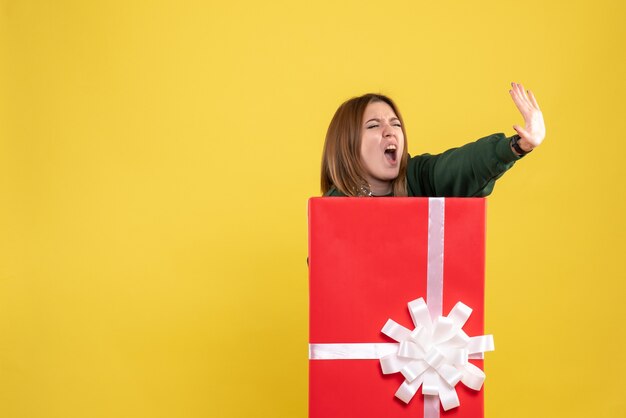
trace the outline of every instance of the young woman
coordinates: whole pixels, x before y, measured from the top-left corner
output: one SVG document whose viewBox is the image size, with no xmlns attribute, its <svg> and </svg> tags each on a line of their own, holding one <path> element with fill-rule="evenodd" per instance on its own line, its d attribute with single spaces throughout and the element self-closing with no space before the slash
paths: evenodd
<svg viewBox="0 0 626 418">
<path fill-rule="evenodd" d="M 339 107 L 331 122 L 326 136 L 323 154 L 321 182 L 322 191 L 325 196 L 403 196 L 476 197 L 489 195 L 493 189 L 495 181 L 519 159 L 541 144 L 545 136 L 545 128 L 542 113 L 532 92 L 524 90 L 522 84 L 512 83 L 510 95 L 525 120 L 525 127 L 513 125 L 517 135 L 508 138 L 503 134 L 494 134 L 438 155 L 425 154 L 414 157 L 408 155 L 405 129 L 401 114 L 392 100 L 386 96 L 375 94 L 368 94 L 348 100 Z"/>
</svg>

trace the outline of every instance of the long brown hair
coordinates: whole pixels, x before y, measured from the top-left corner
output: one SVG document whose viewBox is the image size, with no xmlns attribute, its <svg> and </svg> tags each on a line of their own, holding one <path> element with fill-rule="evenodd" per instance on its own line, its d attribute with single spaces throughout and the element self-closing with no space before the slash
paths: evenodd
<svg viewBox="0 0 626 418">
<path fill-rule="evenodd" d="M 336 111 L 331 121 L 326 135 L 323 153 L 321 175 L 321 185 L 322 193 L 325 194 L 333 187 L 347 196 L 357 196 L 365 194 L 370 189 L 365 177 L 365 170 L 360 157 L 362 126 L 362 118 L 368 104 L 375 102 L 385 102 L 390 106 L 400 121 L 402 131 L 404 135 L 404 144 L 398 176 L 392 183 L 393 196 L 407 196 L 406 166 L 408 157 L 406 133 L 402 117 L 395 103 L 389 98 L 383 95 L 369 93 L 346 101 Z"/>
</svg>

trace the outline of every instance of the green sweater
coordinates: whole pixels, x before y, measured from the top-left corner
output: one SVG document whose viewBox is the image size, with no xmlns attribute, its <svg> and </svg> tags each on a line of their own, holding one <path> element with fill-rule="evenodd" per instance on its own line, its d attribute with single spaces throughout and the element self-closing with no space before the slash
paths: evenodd
<svg viewBox="0 0 626 418">
<path fill-rule="evenodd" d="M 408 195 L 415 197 L 481 197 L 489 195 L 492 191 L 496 180 L 510 168 L 520 157 L 514 153 L 510 146 L 510 138 L 506 138 L 504 134 L 498 133 L 483 138 L 458 148 L 454 148 L 437 155 L 425 154 L 413 157 L 409 156 L 407 170 Z M 345 196 L 334 187 L 327 192 L 324 196 Z"/>
</svg>

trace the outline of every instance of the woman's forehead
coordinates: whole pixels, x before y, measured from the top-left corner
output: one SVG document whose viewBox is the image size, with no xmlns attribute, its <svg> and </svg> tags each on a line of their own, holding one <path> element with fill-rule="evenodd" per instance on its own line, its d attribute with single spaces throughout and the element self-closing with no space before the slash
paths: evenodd
<svg viewBox="0 0 626 418">
<path fill-rule="evenodd" d="M 381 101 L 376 101 L 368 104 L 364 112 L 363 119 L 365 121 L 372 119 L 387 119 L 397 118 L 397 116 L 393 110 L 390 105 L 385 102 Z"/>
</svg>

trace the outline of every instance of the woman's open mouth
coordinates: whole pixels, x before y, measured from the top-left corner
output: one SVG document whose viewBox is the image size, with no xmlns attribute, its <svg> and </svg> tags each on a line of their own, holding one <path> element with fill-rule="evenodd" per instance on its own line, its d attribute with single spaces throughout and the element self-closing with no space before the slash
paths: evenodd
<svg viewBox="0 0 626 418">
<path fill-rule="evenodd" d="M 397 150 L 395 145 L 391 144 L 386 147 L 384 154 L 388 162 L 394 165 L 397 163 Z"/>
</svg>

